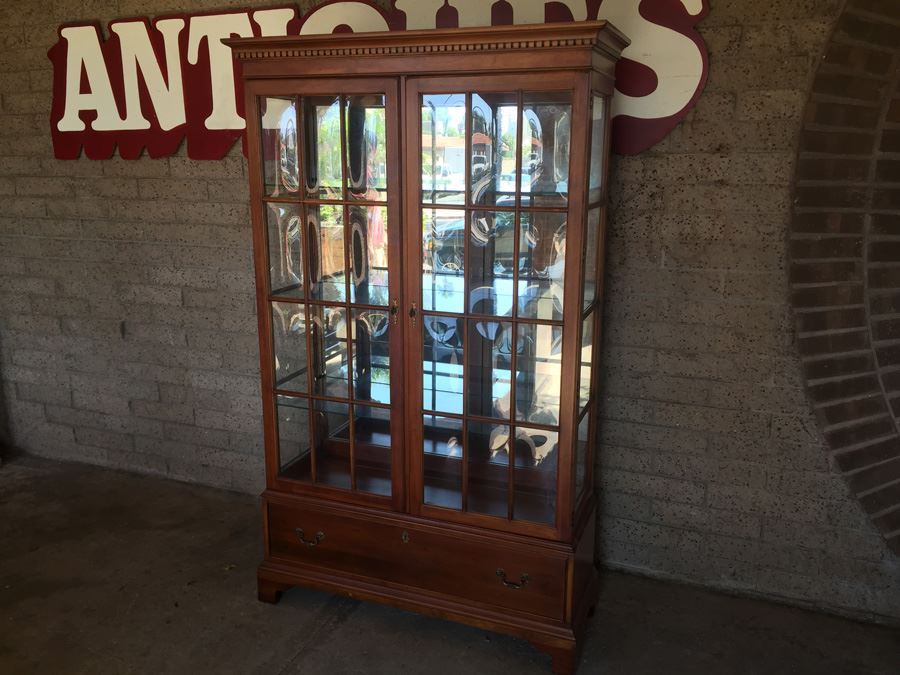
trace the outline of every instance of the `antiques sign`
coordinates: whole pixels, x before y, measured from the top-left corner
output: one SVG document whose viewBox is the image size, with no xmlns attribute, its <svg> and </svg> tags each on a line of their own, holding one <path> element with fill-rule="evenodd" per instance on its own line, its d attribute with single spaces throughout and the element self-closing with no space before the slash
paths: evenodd
<svg viewBox="0 0 900 675">
<path fill-rule="evenodd" d="M 232 36 L 269 36 L 414 29 L 608 19 L 633 41 L 618 66 L 613 112 L 613 149 L 620 154 L 636 154 L 660 142 L 690 111 L 705 85 L 708 68 L 707 48 L 694 27 L 709 12 L 708 0 L 394 0 L 389 12 L 366 0 L 331 0 L 302 15 L 293 6 L 199 14 L 123 19 L 110 22 L 105 40 L 98 24 L 69 24 L 59 27 L 59 40 L 48 52 L 54 70 L 51 127 L 55 156 L 62 159 L 76 159 L 83 151 L 91 159 L 109 159 L 117 149 L 123 158 L 139 158 L 145 148 L 151 158 L 172 155 L 186 138 L 188 155 L 195 159 L 221 159 L 243 134 L 245 129 L 235 61 L 221 40 Z"/>
</svg>

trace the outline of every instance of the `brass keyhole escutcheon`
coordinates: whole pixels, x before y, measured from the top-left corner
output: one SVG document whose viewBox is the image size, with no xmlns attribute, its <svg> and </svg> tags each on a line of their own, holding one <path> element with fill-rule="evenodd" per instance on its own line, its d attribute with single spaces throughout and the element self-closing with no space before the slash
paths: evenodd
<svg viewBox="0 0 900 675">
<path fill-rule="evenodd" d="M 404 530 L 401 534 L 401 542 L 404 544 L 408 544 L 410 540 L 410 538 L 408 532 Z"/>
</svg>

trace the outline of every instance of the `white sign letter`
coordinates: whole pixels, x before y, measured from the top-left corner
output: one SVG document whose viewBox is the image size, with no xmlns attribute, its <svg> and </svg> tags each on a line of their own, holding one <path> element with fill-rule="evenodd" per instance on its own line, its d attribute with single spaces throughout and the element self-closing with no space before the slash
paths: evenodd
<svg viewBox="0 0 900 675">
<path fill-rule="evenodd" d="M 220 41 L 234 34 L 245 38 L 253 35 L 248 13 L 243 13 L 197 16 L 191 17 L 188 51 L 188 62 L 195 65 L 198 61 L 200 44 L 205 37 L 208 46 L 212 92 L 212 111 L 205 121 L 206 129 L 245 129 L 245 121 L 237 114 L 233 63 L 231 50 Z"/>
<path fill-rule="evenodd" d="M 278 8 L 255 11 L 252 15 L 253 20 L 260 28 L 261 36 L 283 36 L 287 35 L 287 26 L 290 21 L 295 18 L 296 10 L 288 8 Z"/>
<path fill-rule="evenodd" d="M 168 19 L 157 22 L 156 29 L 162 34 L 164 41 L 168 85 L 166 85 L 159 62 L 151 44 L 146 24 L 142 21 L 115 23 L 109 29 L 120 37 L 126 110 L 125 124 L 130 129 L 148 129 L 151 125 L 141 112 L 138 82 L 138 70 L 140 70 L 162 130 L 168 131 L 186 122 L 184 97 L 178 37 L 185 24 L 183 19 Z"/>
<path fill-rule="evenodd" d="M 309 13 L 300 29 L 300 34 L 330 34 L 339 25 L 345 24 L 351 27 L 354 32 L 385 31 L 389 28 L 383 16 L 371 6 L 360 2 L 348 1 L 319 6 Z"/>
<path fill-rule="evenodd" d="M 63 116 L 56 126 L 60 132 L 82 131 L 86 128 L 78 113 L 85 110 L 95 110 L 98 114 L 91 127 L 97 131 L 116 130 L 123 130 L 125 127 L 118 111 L 109 76 L 100 46 L 98 32 L 93 26 L 64 27 L 59 33 L 67 43 L 65 107 Z M 89 93 L 81 93 L 82 68 L 86 75 Z"/>
<path fill-rule="evenodd" d="M 658 88 L 646 97 L 631 97 L 617 91 L 613 99 L 613 115 L 626 115 L 643 119 L 665 118 L 682 111 L 695 94 L 703 74 L 703 60 L 701 52 L 695 43 L 680 33 L 648 21 L 641 16 L 638 10 L 639 3 L 629 0 L 604 0 L 599 10 L 599 18 L 607 19 L 629 36 L 634 36 L 632 44 L 623 52 L 623 56 L 647 66 L 655 72 L 658 78 Z M 701 0 L 680 0 L 692 15 L 699 14 L 703 8 Z"/>
</svg>

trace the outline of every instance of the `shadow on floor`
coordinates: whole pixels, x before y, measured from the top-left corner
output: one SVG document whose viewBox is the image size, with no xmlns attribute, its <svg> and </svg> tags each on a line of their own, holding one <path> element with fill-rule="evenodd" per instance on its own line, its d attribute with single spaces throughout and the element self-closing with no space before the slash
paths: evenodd
<svg viewBox="0 0 900 675">
<path fill-rule="evenodd" d="M 0 483 L 0 673 L 31 674 L 301 674 L 537 675 L 550 673 L 550 660 L 520 640 L 380 606 L 302 589 L 290 590 L 276 607 L 256 602 L 255 568 L 262 556 L 258 502 L 245 496 L 85 466 L 18 458 L 4 468 Z M 897 675 L 900 659 L 900 631 L 752 600 L 734 598 L 698 589 L 607 572 L 580 666 L 579 674 L 675 675 L 686 673 Z"/>
</svg>

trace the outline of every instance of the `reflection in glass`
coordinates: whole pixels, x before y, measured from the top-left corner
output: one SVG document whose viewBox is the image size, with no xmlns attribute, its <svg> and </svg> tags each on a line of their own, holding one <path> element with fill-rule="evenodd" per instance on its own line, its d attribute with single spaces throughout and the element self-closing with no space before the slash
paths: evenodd
<svg viewBox="0 0 900 675">
<path fill-rule="evenodd" d="M 469 275 L 469 305 L 468 309 L 469 313 L 511 317 L 514 297 L 513 276 L 514 266 L 515 214 L 510 212 L 471 211 L 468 277 Z"/>
<path fill-rule="evenodd" d="M 508 516 L 508 488 L 509 480 L 508 461 L 508 443 L 510 435 L 510 427 L 506 425 L 497 425 L 472 421 L 467 422 L 468 485 L 467 496 L 467 511 L 497 516 L 505 518 Z"/>
<path fill-rule="evenodd" d="M 605 150 L 605 115 L 605 109 L 606 99 L 601 96 L 593 96 L 592 119 L 588 204 L 597 203 L 603 197 L 603 189 Z"/>
<path fill-rule="evenodd" d="M 579 411 L 583 410 L 591 398 L 592 380 L 593 342 L 594 318 L 594 312 L 592 311 L 583 321 L 582 334 L 580 375 L 579 396 Z"/>
<path fill-rule="evenodd" d="M 386 311 L 363 309 L 353 309 L 353 358 L 354 396 L 356 400 L 373 401 L 390 405 L 390 381 L 389 316 Z"/>
<path fill-rule="evenodd" d="M 269 254 L 271 293 L 276 296 L 300 298 L 304 297 L 302 259 L 302 207 L 297 204 L 286 204 L 268 203 L 267 208 L 267 233 Z"/>
<path fill-rule="evenodd" d="M 346 301 L 346 284 L 344 244 L 343 207 L 338 205 L 308 205 L 306 234 L 308 242 L 310 289 L 310 298 L 328 301 Z"/>
<path fill-rule="evenodd" d="M 354 425 L 354 450 L 356 485 L 358 491 L 387 496 L 391 496 L 391 435 L 390 410 L 362 405 L 353 405 Z"/>
<path fill-rule="evenodd" d="M 303 393 L 307 393 L 307 346 L 306 342 L 307 324 L 304 306 L 300 304 L 272 302 L 274 369 L 275 388 Z"/>
<path fill-rule="evenodd" d="M 575 504 L 583 492 L 586 484 L 588 451 L 590 420 L 591 414 L 585 414 L 578 426 L 575 459 Z"/>
<path fill-rule="evenodd" d="M 350 198 L 371 201 L 385 201 L 387 197 L 386 176 L 387 159 L 386 154 L 385 99 L 384 95 L 366 95 L 362 96 L 348 96 L 345 102 L 346 116 L 345 120 L 348 175 L 348 190 Z"/>
<path fill-rule="evenodd" d="M 342 197 L 342 172 L 339 97 L 335 96 L 303 97 L 304 117 L 304 165 L 308 197 L 326 200 L 336 200 Z"/>
<path fill-rule="evenodd" d="M 522 323 L 517 325 L 516 396 L 516 418 L 527 422 L 554 426 L 559 424 L 561 384 L 562 328 L 558 326 Z"/>
<path fill-rule="evenodd" d="M 468 321 L 467 345 L 468 363 L 466 374 L 467 380 L 468 413 L 476 416 L 496 418 L 510 418 L 510 390 L 513 329 L 511 322 L 472 319 Z"/>
<path fill-rule="evenodd" d="M 521 161 L 521 188 L 523 205 L 546 206 L 565 206 L 568 198 L 569 160 L 572 109 L 570 92 L 524 93 L 523 111 Z"/>
<path fill-rule="evenodd" d="M 316 483 L 347 489 L 351 488 L 349 404 L 318 400 L 314 402 L 314 427 L 316 470 Z"/>
<path fill-rule="evenodd" d="M 516 429 L 514 449 L 515 466 L 514 471 L 514 519 L 549 524 L 555 523 L 557 469 L 558 459 L 558 432 L 520 427 Z"/>
<path fill-rule="evenodd" d="M 583 310 L 589 308 L 597 297 L 598 281 L 598 268 L 600 261 L 600 253 L 598 243 L 601 238 L 600 225 L 600 208 L 588 211 L 585 238 L 586 244 L 584 258 L 584 287 Z"/>
<path fill-rule="evenodd" d="M 423 297 L 423 310 L 461 313 L 465 310 L 464 284 L 466 227 L 465 226 L 466 212 L 461 210 L 439 210 L 425 209 L 422 215 L 423 247 L 422 289 Z"/>
<path fill-rule="evenodd" d="M 380 206 L 349 206 L 350 226 L 350 261 L 352 276 L 351 291 L 351 302 L 363 304 L 389 305 L 387 238 L 387 208 Z"/>
<path fill-rule="evenodd" d="M 561 320 L 563 311 L 566 242 L 566 216 L 562 213 L 526 213 L 521 214 L 519 249 L 519 276 L 518 309 L 520 317 L 547 320 Z"/>
<path fill-rule="evenodd" d="M 463 420 L 432 415 L 423 415 L 424 489 L 424 503 L 458 510 L 462 508 L 462 472 L 463 444 Z"/>
<path fill-rule="evenodd" d="M 262 159 L 264 178 L 264 195 L 274 197 L 297 194 L 299 188 L 298 136 L 297 129 L 297 110 L 294 98 L 283 98 L 265 97 L 260 99 Z"/>
<path fill-rule="evenodd" d="M 424 337 L 423 366 L 423 409 L 459 414 L 463 413 L 463 368 L 464 360 L 462 327 L 465 320 L 451 317 L 423 315 L 422 320 Z"/>
<path fill-rule="evenodd" d="M 278 437 L 279 471 L 280 476 L 297 480 L 311 480 L 311 470 L 308 399 L 283 396 L 276 396 Z"/>
<path fill-rule="evenodd" d="M 515 93 L 473 93 L 471 97 L 470 126 L 471 139 L 470 146 L 470 187 L 472 204 L 515 207 L 515 181 L 517 130 L 518 118 L 517 97 Z"/>
<path fill-rule="evenodd" d="M 311 334 L 313 394 L 337 397 L 344 399 L 348 398 L 348 364 L 346 310 L 341 307 L 327 307 L 310 305 L 310 312 L 312 321 Z"/>
<path fill-rule="evenodd" d="M 422 203 L 447 204 L 463 204 L 465 200 L 465 123 L 466 111 L 464 94 L 438 94 L 423 96 L 421 109 L 422 155 Z"/>
</svg>

